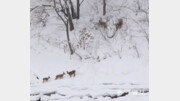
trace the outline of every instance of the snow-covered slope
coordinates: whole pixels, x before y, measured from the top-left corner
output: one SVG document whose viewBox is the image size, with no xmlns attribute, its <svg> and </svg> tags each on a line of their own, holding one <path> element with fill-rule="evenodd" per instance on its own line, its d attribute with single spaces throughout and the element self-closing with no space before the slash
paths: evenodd
<svg viewBox="0 0 180 101">
<path fill-rule="evenodd" d="M 47 8 L 41 5 L 53 5 L 53 0 L 31 0 L 31 8 L 33 9 L 31 12 L 31 82 L 31 94 L 39 94 L 35 97 L 31 96 L 31 100 L 41 97 L 46 101 L 54 101 L 51 99 L 59 99 L 59 94 L 50 97 L 42 96 L 42 94 L 49 92 L 56 92 L 67 95 L 66 97 L 60 96 L 65 101 L 79 101 L 80 97 L 76 98 L 77 96 L 81 96 L 89 94 L 94 97 L 96 97 L 105 94 L 118 94 L 118 92 L 125 90 L 125 91 L 134 89 L 148 89 L 149 47 L 149 36 L 148 27 L 149 21 L 148 0 L 107 0 L 107 12 L 105 16 L 102 15 L 102 0 L 84 0 L 81 6 L 80 15 L 80 19 L 73 19 L 75 29 L 70 32 L 70 39 L 72 46 L 76 53 L 75 55 L 70 55 L 69 49 L 67 43 L 65 28 L 62 21 L 58 17 L 53 8 L 47 6 Z M 128 98 L 119 98 L 113 101 L 117 101 L 125 100 L 130 101 L 135 100 L 142 101 L 148 101 L 148 95 L 137 97 L 139 96 L 134 97 L 132 93 Z M 123 20 L 122 28 L 116 31 L 116 27 L 115 25 L 120 19 Z M 70 78 L 66 72 L 66 71 L 76 70 L 76 76 L 74 77 Z M 63 73 L 64 71 L 66 74 L 63 79 L 55 80 L 56 75 Z M 107 23 L 107 28 L 104 28 L 99 25 L 99 19 Z M 50 80 L 46 83 L 42 83 L 42 78 L 50 76 Z M 100 101 L 107 101 L 110 99 L 102 98 L 102 96 L 95 100 Z M 75 6 L 77 0 L 72 0 Z M 114 38 L 108 38 L 111 36 L 115 33 Z M 86 98 L 81 101 L 90 101 Z M 76 97 L 68 100 L 68 99 L 75 95 Z M 82 38 L 86 37 L 86 39 Z"/>
</svg>

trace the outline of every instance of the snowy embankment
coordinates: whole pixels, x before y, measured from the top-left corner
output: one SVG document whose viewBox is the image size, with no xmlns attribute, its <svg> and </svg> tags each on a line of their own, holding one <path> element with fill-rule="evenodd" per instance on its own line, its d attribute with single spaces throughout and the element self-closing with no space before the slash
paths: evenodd
<svg viewBox="0 0 180 101">
<path fill-rule="evenodd" d="M 69 32 L 70 36 L 70 40 L 73 48 L 76 53 L 72 56 L 70 56 L 67 42 L 65 26 L 61 20 L 60 20 L 52 7 L 41 5 L 50 5 L 54 3 L 50 0 L 31 0 L 31 8 L 35 8 L 31 13 L 31 79 L 30 83 L 31 89 L 31 101 L 41 98 L 42 101 L 93 101 L 144 101 L 148 101 L 148 83 L 149 39 L 149 21 L 148 0 L 107 0 L 107 13 L 104 17 L 102 14 L 102 2 L 95 0 L 85 0 L 81 6 L 80 19 L 73 19 L 74 26 L 74 30 Z M 75 69 L 76 73 L 76 76 L 70 78 L 66 71 L 70 71 Z M 120 19 L 124 22 L 121 29 L 116 30 L 116 25 Z M 62 79 L 55 80 L 56 75 L 63 74 L 61 73 L 65 72 L 64 78 Z M 102 27 L 99 23 L 101 20 L 107 24 L 107 28 Z M 50 76 L 49 82 L 43 83 L 43 78 L 47 77 Z M 76 0 L 71 1 L 76 5 Z M 115 35 L 111 39 L 111 35 Z"/>
<path fill-rule="evenodd" d="M 112 96 L 115 94 L 117 96 L 124 92 L 129 92 L 130 98 L 126 99 L 130 99 L 136 96 L 138 100 L 141 99 L 148 99 L 146 94 L 146 98 L 137 96 L 132 93 L 144 92 L 148 92 L 148 63 L 146 63 L 142 60 L 127 58 L 129 59 L 119 59 L 119 57 L 115 57 L 109 58 L 97 63 L 90 61 L 86 62 L 72 61 L 67 58 L 61 54 L 57 55 L 57 54 L 52 55 L 52 54 L 48 55 L 48 54 L 35 55 L 31 54 L 31 63 L 32 61 L 31 68 L 31 100 L 36 99 L 40 97 L 46 101 L 50 101 L 54 99 L 65 99 L 62 101 L 66 101 L 66 99 L 71 99 L 72 101 L 83 98 L 84 100 L 89 98 L 99 101 L 103 98 L 108 99 L 112 97 L 105 96 L 106 94 Z M 76 70 L 76 76 L 70 78 L 66 71 L 70 71 L 72 70 Z M 55 76 L 62 73 L 65 72 L 66 74 L 63 79 L 55 80 Z M 42 83 L 42 78 L 46 77 L 50 76 L 50 80 L 46 83 Z M 52 93 L 52 95 L 47 96 L 48 93 Z M 121 99 L 120 99 L 116 101 L 121 101 Z M 141 100 L 144 101 L 146 100 Z"/>
</svg>

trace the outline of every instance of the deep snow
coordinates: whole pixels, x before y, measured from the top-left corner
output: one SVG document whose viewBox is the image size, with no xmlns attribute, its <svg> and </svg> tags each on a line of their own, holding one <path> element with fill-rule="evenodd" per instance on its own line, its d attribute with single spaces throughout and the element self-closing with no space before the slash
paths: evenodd
<svg viewBox="0 0 180 101">
<path fill-rule="evenodd" d="M 57 16 L 53 9 L 50 8 L 46 8 L 45 13 L 43 7 L 39 7 L 31 12 L 31 77 L 30 81 L 31 91 L 31 100 L 37 100 L 40 96 L 42 101 L 55 101 L 53 100 L 62 101 L 148 101 L 148 93 L 141 93 L 137 92 L 149 88 L 148 74 L 149 72 L 149 55 L 148 32 L 149 22 L 148 0 L 107 0 L 107 12 L 106 16 L 102 16 L 101 10 L 102 6 L 102 2 L 97 0 L 85 0 L 81 7 L 81 16 L 79 20 L 74 19 L 75 29 L 70 32 L 70 38 L 76 51 L 82 57 L 81 61 L 77 55 L 70 56 L 67 44 L 64 26 L 62 22 Z M 113 39 L 108 39 L 107 36 L 112 34 L 116 30 L 114 25 L 121 17 L 125 23 L 120 30 L 118 30 L 116 35 Z M 66 74 L 63 79 L 55 80 L 55 76 L 71 70 L 76 70 L 76 76 L 71 78 Z M 31 8 L 46 4 L 52 4 L 51 0 L 31 0 Z M 86 49 L 76 47 L 85 33 L 93 37 L 93 39 L 89 39 L 84 41 Z M 110 97 L 101 97 L 105 94 L 118 94 L 127 91 L 131 93 L 126 96 L 113 99 L 108 98 Z M 102 28 L 97 25 L 100 18 L 107 22 L 107 29 Z M 42 78 L 50 76 L 50 80 L 46 83 L 42 83 Z M 57 92 L 49 96 L 42 95 L 45 93 L 49 93 L 50 92 Z M 40 19 L 46 22 L 46 26 L 43 27 Z M 90 98 L 86 95 L 90 95 L 94 98 Z M 41 14 L 42 10 L 44 13 Z"/>
</svg>

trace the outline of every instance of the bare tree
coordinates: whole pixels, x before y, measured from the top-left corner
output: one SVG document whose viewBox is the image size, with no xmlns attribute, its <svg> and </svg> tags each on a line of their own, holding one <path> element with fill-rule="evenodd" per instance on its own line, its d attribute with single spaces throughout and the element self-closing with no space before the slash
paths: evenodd
<svg viewBox="0 0 180 101">
<path fill-rule="evenodd" d="M 77 2 L 77 17 L 75 18 L 79 19 L 80 17 L 80 8 L 81 4 L 85 1 L 83 0 L 80 2 L 80 0 L 75 1 Z"/>
<path fill-rule="evenodd" d="M 67 4 L 67 0 L 64 0 L 66 12 L 67 12 L 68 18 L 70 29 L 71 32 L 74 28 L 74 26 L 70 12 L 68 2 Z"/>
<path fill-rule="evenodd" d="M 107 14 L 106 13 L 106 0 L 103 0 L 103 15 Z"/>
<path fill-rule="evenodd" d="M 77 18 L 77 16 L 75 12 L 75 10 L 73 4 L 71 0 L 69 0 L 69 1 L 71 8 L 72 17 L 73 19 Z"/>
<path fill-rule="evenodd" d="M 59 0 L 59 3 L 61 8 L 61 12 L 64 13 L 64 14 L 67 18 L 68 16 L 63 5 L 62 4 L 61 0 Z"/>
<path fill-rule="evenodd" d="M 79 19 L 80 15 L 80 4 L 79 0 L 77 0 L 77 19 Z"/>
<path fill-rule="evenodd" d="M 64 18 L 61 16 L 59 12 L 57 7 L 56 6 L 56 1 L 54 0 L 54 7 L 55 11 L 60 19 L 62 20 L 66 28 L 66 32 L 68 45 L 70 50 L 70 52 L 71 56 L 74 52 L 72 48 L 69 36 L 69 25 L 68 25 L 70 21 L 71 23 L 70 18 L 71 18 L 70 14 L 69 9 L 67 5 L 67 1 L 65 0 L 64 0 L 66 7 L 66 12 L 63 12 L 64 16 Z M 67 18 L 66 16 L 67 13 Z M 71 19 L 71 20 L 72 20 L 73 19 Z M 71 26 L 70 25 L 70 27 L 71 27 Z"/>
</svg>

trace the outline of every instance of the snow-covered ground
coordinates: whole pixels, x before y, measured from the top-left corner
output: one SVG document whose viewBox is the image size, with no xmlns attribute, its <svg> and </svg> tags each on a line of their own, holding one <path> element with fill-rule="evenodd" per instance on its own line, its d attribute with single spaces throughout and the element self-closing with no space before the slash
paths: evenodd
<svg viewBox="0 0 180 101">
<path fill-rule="evenodd" d="M 75 29 L 70 32 L 70 39 L 72 46 L 76 53 L 76 54 L 70 56 L 65 32 L 65 28 L 62 22 L 58 17 L 53 8 L 42 6 L 43 5 L 53 5 L 52 0 L 31 0 L 31 7 L 34 11 L 31 11 L 31 75 L 30 85 L 31 87 L 30 91 L 31 101 L 36 101 L 40 98 L 43 101 L 148 101 L 149 84 L 148 80 L 149 66 L 149 36 L 148 29 L 149 23 L 148 12 L 148 0 L 107 0 L 107 14 L 102 17 L 102 1 L 94 0 L 84 0 L 81 6 L 80 19 L 74 19 L 73 21 Z M 123 20 L 122 28 L 115 32 L 115 25 L 119 19 Z M 103 28 L 98 25 L 100 18 L 107 23 L 107 29 Z M 75 69 L 76 73 L 76 76 L 70 78 L 66 71 L 70 71 Z M 61 73 L 65 72 L 63 79 L 55 80 L 56 75 L 63 74 Z M 43 83 L 43 78 L 47 77 L 50 76 L 49 82 Z M 114 33 L 116 33 L 113 38 L 107 38 Z M 88 38 L 86 40 L 82 40 L 84 36 Z M 76 0 L 72 0 L 75 5 Z"/>
<path fill-rule="evenodd" d="M 125 100 L 129 101 L 133 100 L 142 101 L 148 101 L 148 94 L 142 94 L 137 92 L 142 91 L 148 91 L 148 64 L 139 59 L 139 60 L 135 59 L 135 60 L 131 59 L 131 62 L 129 62 L 130 58 L 128 59 L 120 60 L 119 57 L 115 57 L 109 58 L 101 62 L 96 63 L 90 62 L 86 62 L 72 61 L 68 59 L 67 60 L 61 55 L 54 54 L 46 55 L 48 54 L 35 55 L 31 54 L 31 95 L 35 94 L 35 96 L 31 96 L 31 100 L 40 98 L 44 101 L 53 101 L 53 99 L 59 101 L 76 101 L 81 99 L 83 101 L 94 101 L 92 100 L 99 101 L 108 101 L 109 97 L 103 97 L 103 95 L 108 94 L 112 95 L 115 94 L 120 94 L 124 92 L 128 92 L 132 93 L 124 98 L 122 97 L 112 100 L 115 101 L 121 101 Z M 55 80 L 55 76 L 62 73 L 71 70 L 76 70 L 76 76 L 71 78 L 66 74 L 63 79 Z M 50 80 L 46 83 L 42 83 L 42 78 L 50 76 Z M 55 91 L 57 93 L 48 96 L 42 94 L 50 93 Z M 88 95 L 92 96 L 94 98 L 89 98 Z M 35 78 L 38 77 L 39 79 Z"/>
<path fill-rule="evenodd" d="M 140 95 L 130 95 L 123 97 L 113 98 L 113 99 L 109 97 L 96 96 L 95 98 L 92 98 L 87 95 L 88 96 L 83 96 L 79 95 L 81 96 L 76 95 L 78 96 L 66 97 L 62 97 L 62 95 L 54 94 L 56 95 L 49 96 L 51 97 L 47 96 L 41 96 L 41 101 L 148 101 L 148 94 Z M 31 97 L 31 101 L 37 101 L 39 99 L 39 95 L 38 97 Z"/>
</svg>

